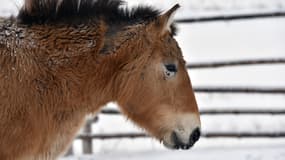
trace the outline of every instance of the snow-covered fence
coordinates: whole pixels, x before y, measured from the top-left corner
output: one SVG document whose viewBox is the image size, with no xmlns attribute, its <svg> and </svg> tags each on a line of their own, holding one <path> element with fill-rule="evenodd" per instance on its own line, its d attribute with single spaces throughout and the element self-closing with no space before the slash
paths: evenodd
<svg viewBox="0 0 285 160">
<path fill-rule="evenodd" d="M 92 134 L 91 129 L 92 123 L 97 122 L 99 118 L 95 117 L 94 119 L 88 121 L 83 131 L 77 138 L 82 140 L 83 150 L 83 154 L 88 154 L 92 153 L 92 140 L 97 139 L 107 139 L 130 138 L 145 138 L 150 137 L 144 133 L 124 133 L 102 134 Z M 263 88 L 241 87 L 194 87 L 194 92 L 213 93 L 221 93 L 225 94 L 229 93 L 256 94 L 278 94 L 285 95 L 285 88 Z M 188 64 L 187 67 L 193 69 L 213 68 L 222 67 L 227 67 L 247 65 L 254 65 L 271 64 L 269 65 L 278 64 L 285 64 L 285 59 L 281 58 L 279 59 L 245 60 L 236 61 L 218 62 Z M 264 132 L 260 133 L 244 132 L 234 133 L 236 132 L 220 132 L 211 132 L 209 133 L 203 133 L 201 137 L 208 138 L 280 138 L 285 137 L 285 132 Z M 250 109 L 228 109 L 208 110 L 210 109 L 200 111 L 201 116 L 206 115 L 225 115 L 229 114 L 238 115 L 254 114 L 261 115 L 285 115 L 285 109 L 268 109 L 258 110 L 248 108 Z M 114 115 L 121 115 L 120 111 L 113 109 L 105 109 L 101 111 L 101 114 Z M 67 154 L 72 154 L 72 147 Z"/>
<path fill-rule="evenodd" d="M 88 154 L 92 153 L 93 148 L 92 144 L 92 140 L 97 139 L 107 139 L 130 138 L 145 138 L 150 137 L 144 133 L 123 133 L 101 134 L 93 134 L 91 131 L 91 125 L 99 120 L 97 116 L 95 119 L 88 121 L 86 126 L 81 134 L 76 137 L 82 141 L 82 148 L 84 154 Z M 205 93 L 209 94 L 214 93 L 231 94 L 235 93 L 244 94 L 260 94 L 281 95 L 285 95 L 285 88 L 278 88 L 236 87 L 219 87 L 221 86 L 209 87 L 206 86 L 202 87 L 198 87 L 194 87 L 195 92 L 200 93 Z M 198 63 L 188 64 L 186 68 L 193 69 L 212 69 L 224 67 L 246 66 L 249 65 L 285 65 L 285 58 L 276 58 L 274 59 L 264 59 L 248 60 L 230 61 L 216 62 Z M 272 13 L 252 14 L 221 16 L 199 18 L 181 19 L 177 20 L 178 23 L 197 23 L 204 22 L 221 21 L 236 20 L 249 19 L 262 18 L 281 17 L 285 17 L 285 12 L 276 12 Z M 208 115 L 208 116 L 215 115 L 250 115 L 285 115 L 285 109 L 266 109 L 260 110 L 248 108 L 249 109 L 236 109 L 200 110 L 201 116 Z M 245 132 L 215 132 L 203 133 L 201 137 L 208 138 L 285 138 L 285 132 L 253 132 L 247 131 Z M 120 111 L 113 109 L 101 110 L 101 114 L 113 115 L 116 116 L 120 115 Z M 68 155 L 73 154 L 72 148 L 68 151 Z"/>
</svg>

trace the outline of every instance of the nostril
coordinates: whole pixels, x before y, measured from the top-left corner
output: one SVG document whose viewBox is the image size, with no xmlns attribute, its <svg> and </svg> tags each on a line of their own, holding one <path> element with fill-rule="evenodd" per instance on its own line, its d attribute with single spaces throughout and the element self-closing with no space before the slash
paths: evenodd
<svg viewBox="0 0 285 160">
<path fill-rule="evenodd" d="M 193 135 L 193 139 L 195 142 L 199 140 L 201 133 L 200 134 L 200 129 L 198 128 L 194 130 Z"/>
<path fill-rule="evenodd" d="M 198 128 L 196 128 L 192 133 L 190 137 L 190 144 L 192 145 L 199 140 L 201 133 L 200 134 L 200 129 Z"/>
</svg>

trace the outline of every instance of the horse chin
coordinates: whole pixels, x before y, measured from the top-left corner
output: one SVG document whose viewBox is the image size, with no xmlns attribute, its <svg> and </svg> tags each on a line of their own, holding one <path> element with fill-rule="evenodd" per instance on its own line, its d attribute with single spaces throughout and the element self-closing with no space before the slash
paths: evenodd
<svg viewBox="0 0 285 160">
<path fill-rule="evenodd" d="M 173 150 L 176 150 L 178 148 L 175 148 L 175 144 L 165 141 L 162 141 L 163 144 L 165 148 Z"/>
<path fill-rule="evenodd" d="M 172 137 L 171 136 L 171 132 L 167 133 L 166 133 L 163 138 L 162 141 L 162 143 L 164 146 L 165 147 L 168 149 L 175 150 L 177 149 L 175 145 L 175 143 Z"/>
<path fill-rule="evenodd" d="M 189 144 L 183 143 L 185 144 L 179 143 L 181 144 L 175 144 L 174 140 L 175 141 L 176 140 L 171 139 L 170 142 L 167 138 L 167 140 L 163 140 L 162 142 L 165 148 L 166 147 L 167 149 L 176 150 L 180 149 L 185 150 L 187 150 L 191 148 L 192 146 L 193 148 L 194 142 L 193 144 Z"/>
<path fill-rule="evenodd" d="M 175 145 L 165 141 L 163 141 L 163 145 L 168 149 L 174 150 L 175 149 Z"/>
</svg>

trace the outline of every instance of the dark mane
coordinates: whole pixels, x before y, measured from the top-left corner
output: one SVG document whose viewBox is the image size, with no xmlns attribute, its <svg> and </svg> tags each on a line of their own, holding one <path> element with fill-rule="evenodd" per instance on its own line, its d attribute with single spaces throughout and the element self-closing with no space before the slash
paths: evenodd
<svg viewBox="0 0 285 160">
<path fill-rule="evenodd" d="M 25 0 L 25 4 L 21 9 L 18 15 L 17 19 L 19 23 L 26 24 L 36 24 L 59 23 L 75 23 L 86 22 L 86 20 L 103 18 L 105 22 L 110 24 L 115 23 L 129 22 L 128 23 L 143 21 L 147 21 L 152 19 L 158 16 L 161 12 L 158 10 L 148 6 L 139 6 L 135 8 L 129 9 L 121 7 L 125 2 L 121 0 Z"/>
</svg>

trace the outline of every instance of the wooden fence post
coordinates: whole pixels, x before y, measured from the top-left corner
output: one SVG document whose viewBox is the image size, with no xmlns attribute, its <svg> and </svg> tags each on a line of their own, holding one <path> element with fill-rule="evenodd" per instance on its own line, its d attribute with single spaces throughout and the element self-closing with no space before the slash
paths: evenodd
<svg viewBox="0 0 285 160">
<path fill-rule="evenodd" d="M 82 140 L 83 149 L 83 153 L 86 154 L 92 154 L 92 148 L 93 150 L 92 143 L 92 138 L 87 138 Z M 92 123 L 94 121 L 87 121 L 86 125 L 83 130 L 83 133 L 87 135 L 91 135 L 92 133 L 92 127 L 91 129 Z"/>
<path fill-rule="evenodd" d="M 73 151 L 73 145 L 71 144 L 70 148 L 68 150 L 65 155 L 66 156 L 72 156 L 74 154 Z"/>
</svg>

